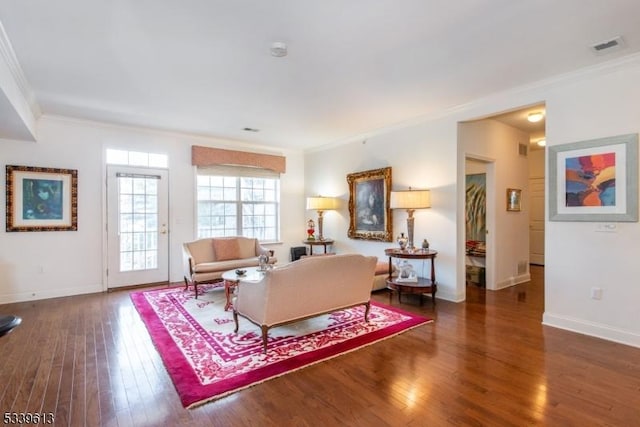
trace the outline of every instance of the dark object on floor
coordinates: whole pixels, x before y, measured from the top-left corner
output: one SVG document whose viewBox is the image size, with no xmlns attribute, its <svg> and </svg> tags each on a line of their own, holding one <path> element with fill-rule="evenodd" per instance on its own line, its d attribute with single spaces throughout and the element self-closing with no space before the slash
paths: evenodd
<svg viewBox="0 0 640 427">
<path fill-rule="evenodd" d="M 20 317 L 12 315 L 7 315 L 5 316 L 0 316 L 0 336 L 6 335 L 10 332 L 21 323 L 22 319 Z"/>
<path fill-rule="evenodd" d="M 485 267 L 466 265 L 466 280 L 467 284 L 473 284 L 477 286 L 484 287 L 486 286 Z"/>
</svg>

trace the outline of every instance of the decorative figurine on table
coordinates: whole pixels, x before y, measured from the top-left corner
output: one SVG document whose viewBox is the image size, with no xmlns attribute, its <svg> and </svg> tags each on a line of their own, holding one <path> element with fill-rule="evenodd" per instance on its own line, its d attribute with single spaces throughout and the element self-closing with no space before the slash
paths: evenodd
<svg viewBox="0 0 640 427">
<path fill-rule="evenodd" d="M 265 271 L 269 269 L 269 257 L 266 253 L 262 253 L 258 258 L 259 264 L 259 271 Z"/>
<path fill-rule="evenodd" d="M 315 240 L 315 224 L 313 220 L 311 218 L 307 223 L 307 240 Z"/>
<path fill-rule="evenodd" d="M 397 241 L 397 242 L 400 248 L 400 250 L 404 251 L 407 247 L 408 241 L 408 239 L 403 232 L 398 236 Z"/>
<path fill-rule="evenodd" d="M 397 282 L 409 282 L 418 283 L 418 278 L 417 273 L 414 269 L 412 265 L 405 259 L 402 263 L 398 265 L 399 273 L 396 279 Z"/>
</svg>

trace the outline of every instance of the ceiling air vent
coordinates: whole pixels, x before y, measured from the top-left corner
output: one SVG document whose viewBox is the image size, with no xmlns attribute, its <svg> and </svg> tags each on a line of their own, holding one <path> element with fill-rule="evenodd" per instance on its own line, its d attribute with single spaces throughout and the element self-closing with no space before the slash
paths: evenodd
<svg viewBox="0 0 640 427">
<path fill-rule="evenodd" d="M 603 54 L 612 52 L 620 49 L 625 46 L 624 41 L 621 36 L 617 36 L 613 38 L 593 45 L 592 44 L 591 49 L 597 54 Z"/>
</svg>

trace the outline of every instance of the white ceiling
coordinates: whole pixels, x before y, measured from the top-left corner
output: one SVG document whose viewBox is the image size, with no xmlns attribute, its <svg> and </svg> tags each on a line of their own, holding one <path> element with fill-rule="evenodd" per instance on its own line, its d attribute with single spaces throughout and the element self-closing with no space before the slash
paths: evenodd
<svg viewBox="0 0 640 427">
<path fill-rule="evenodd" d="M 271 146 L 305 148 L 355 139 L 380 129 L 437 112 L 491 94 L 640 51 L 640 1 L 634 0 L 347 0 L 185 0 L 181 1 L 155 0 L 24 0 L 0 2 L 0 19 L 43 113 L 134 125 L 253 142 Z M 626 47 L 605 55 L 595 55 L 588 47 L 619 35 L 623 36 Z M 282 59 L 270 56 L 269 49 L 273 41 L 287 42 L 290 54 Z M 244 127 L 258 128 L 259 132 L 243 132 Z"/>
</svg>

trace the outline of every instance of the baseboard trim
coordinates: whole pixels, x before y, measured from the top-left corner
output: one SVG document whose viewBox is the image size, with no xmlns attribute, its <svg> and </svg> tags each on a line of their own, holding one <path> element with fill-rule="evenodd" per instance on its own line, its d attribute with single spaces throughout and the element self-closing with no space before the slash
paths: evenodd
<svg viewBox="0 0 640 427">
<path fill-rule="evenodd" d="M 498 290 L 513 286 L 518 284 L 527 282 L 531 280 L 530 272 L 525 274 L 511 277 L 504 281 L 496 283 L 496 288 L 492 290 Z"/>
<path fill-rule="evenodd" d="M 622 344 L 640 348 L 640 335 L 629 331 L 611 327 L 611 326 L 569 317 L 551 314 L 545 312 L 543 315 L 543 325 L 549 326 L 603 339 Z"/>
<path fill-rule="evenodd" d="M 88 286 L 67 288 L 59 288 L 43 290 L 37 290 L 0 295 L 0 304 L 5 304 L 38 300 L 86 294 L 103 292 L 102 284 L 96 284 Z"/>
</svg>

